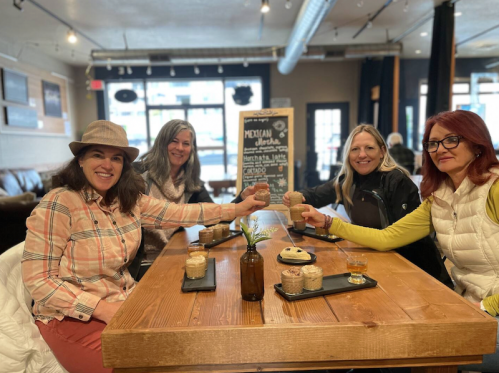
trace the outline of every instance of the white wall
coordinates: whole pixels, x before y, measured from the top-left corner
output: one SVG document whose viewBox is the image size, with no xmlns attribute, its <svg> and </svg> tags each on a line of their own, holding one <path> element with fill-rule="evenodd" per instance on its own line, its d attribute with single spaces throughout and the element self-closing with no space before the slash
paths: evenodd
<svg viewBox="0 0 499 373">
<path fill-rule="evenodd" d="M 68 119 L 71 125 L 71 135 L 30 134 L 4 130 L 0 134 L 0 168 L 33 167 L 43 171 L 69 160 L 72 156 L 67 145 L 75 138 L 76 131 L 75 124 L 76 110 L 74 76 L 74 69 L 69 65 L 56 60 L 37 51 L 30 47 L 23 47 L 10 42 L 4 39 L 0 39 L 0 53 L 18 58 L 17 64 L 14 61 L 14 67 L 18 66 L 21 71 L 23 66 L 35 67 L 45 72 L 58 74 L 67 78 L 68 106 Z M 12 66 L 13 61 L 0 55 L 0 66 Z"/>
</svg>

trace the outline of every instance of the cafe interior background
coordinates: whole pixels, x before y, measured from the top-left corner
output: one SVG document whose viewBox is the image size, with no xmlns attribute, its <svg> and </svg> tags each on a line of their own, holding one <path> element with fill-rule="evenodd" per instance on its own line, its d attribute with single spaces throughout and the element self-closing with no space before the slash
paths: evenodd
<svg viewBox="0 0 499 373">
<path fill-rule="evenodd" d="M 0 59 L 3 93 L 0 99 L 0 169 L 32 168 L 42 173 L 49 173 L 71 158 L 68 143 L 80 137 L 89 123 L 98 119 L 109 119 L 125 127 L 131 144 L 144 153 L 150 147 L 163 124 L 172 119 L 186 119 L 196 127 L 203 181 L 235 179 L 237 174 L 239 112 L 274 107 L 294 107 L 295 189 L 316 184 L 331 177 L 338 162 L 337 151 L 350 130 L 359 123 L 374 123 L 385 135 L 396 129 L 403 134 L 405 144 L 420 155 L 422 133 L 427 111 L 431 59 L 454 59 L 451 67 L 437 73 L 453 79 L 451 109 L 473 110 L 483 117 L 489 127 L 495 146 L 499 147 L 499 0 L 273 0 L 185 0 L 179 1 L 145 0 L 74 1 L 60 0 L 5 0 L 0 3 Z M 449 38 L 454 33 L 454 56 L 439 56 Z M 452 19 L 441 16 L 452 8 Z"/>
</svg>

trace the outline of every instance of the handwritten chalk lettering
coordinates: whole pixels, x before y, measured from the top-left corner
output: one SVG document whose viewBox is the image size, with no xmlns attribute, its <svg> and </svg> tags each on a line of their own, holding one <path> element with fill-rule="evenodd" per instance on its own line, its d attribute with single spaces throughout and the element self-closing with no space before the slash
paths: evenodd
<svg viewBox="0 0 499 373">
<path fill-rule="evenodd" d="M 271 138 L 272 136 L 272 130 L 270 129 L 257 129 L 253 130 L 245 130 L 244 133 L 244 138 L 263 138 L 261 137 Z"/>
<path fill-rule="evenodd" d="M 266 167 L 252 167 L 250 168 L 244 168 L 243 172 L 244 172 L 245 175 L 266 174 Z"/>
</svg>

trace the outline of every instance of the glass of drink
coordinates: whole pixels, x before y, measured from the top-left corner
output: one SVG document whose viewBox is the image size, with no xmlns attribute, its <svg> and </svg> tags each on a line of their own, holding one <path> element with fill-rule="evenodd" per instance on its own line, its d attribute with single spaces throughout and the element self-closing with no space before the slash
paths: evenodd
<svg viewBox="0 0 499 373">
<path fill-rule="evenodd" d="M 255 183 L 254 188 L 255 193 L 259 190 L 267 190 L 267 180 L 265 179 L 260 179 Z"/>
<path fill-rule="evenodd" d="M 362 276 L 367 272 L 368 264 L 367 257 L 363 254 L 355 254 L 347 257 L 347 269 L 351 275 L 348 279 L 349 282 L 353 284 L 362 284 L 366 282 L 366 279 Z"/>
</svg>

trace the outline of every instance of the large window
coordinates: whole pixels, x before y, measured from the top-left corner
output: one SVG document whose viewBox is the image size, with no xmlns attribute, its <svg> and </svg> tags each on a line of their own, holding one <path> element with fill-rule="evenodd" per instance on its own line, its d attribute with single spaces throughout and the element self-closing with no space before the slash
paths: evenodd
<svg viewBox="0 0 499 373">
<path fill-rule="evenodd" d="M 110 120 L 123 125 L 127 131 L 131 145 L 138 147 L 143 155 L 154 142 L 158 133 L 165 123 L 173 119 L 181 119 L 189 121 L 196 130 L 198 150 L 202 168 L 201 178 L 205 181 L 237 177 L 238 132 L 239 126 L 239 111 L 262 109 L 262 85 L 260 77 L 250 78 L 204 79 L 194 80 L 144 80 L 129 82 L 108 82 L 107 87 L 107 101 Z M 130 103 L 122 103 L 115 98 L 116 92 L 124 89 L 133 90 L 139 98 Z M 246 93 L 250 90 L 249 101 L 236 103 L 235 92 L 241 86 Z"/>
</svg>

